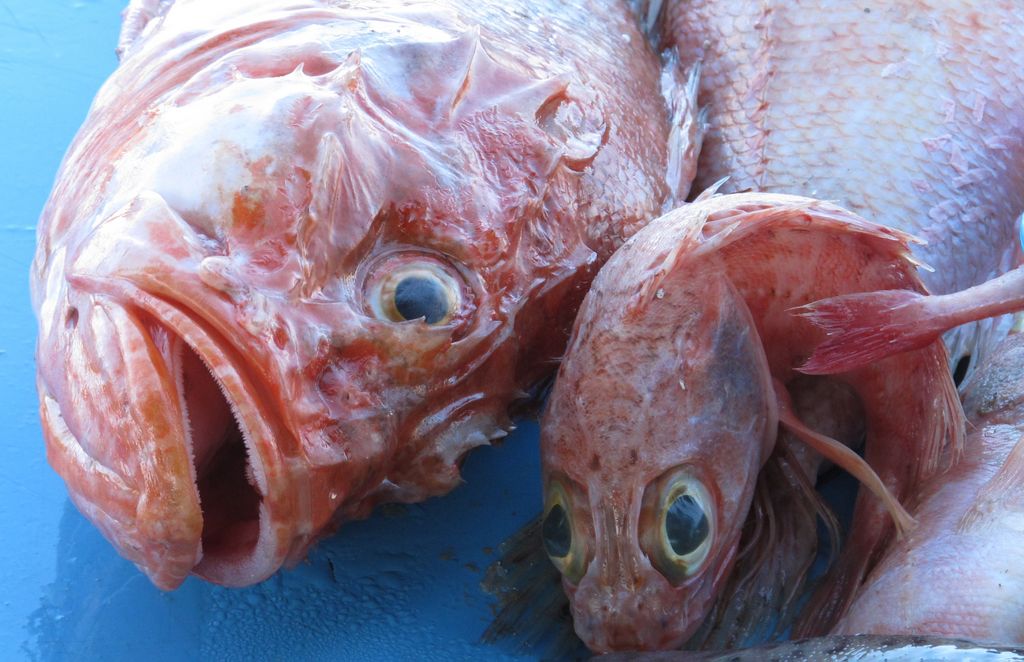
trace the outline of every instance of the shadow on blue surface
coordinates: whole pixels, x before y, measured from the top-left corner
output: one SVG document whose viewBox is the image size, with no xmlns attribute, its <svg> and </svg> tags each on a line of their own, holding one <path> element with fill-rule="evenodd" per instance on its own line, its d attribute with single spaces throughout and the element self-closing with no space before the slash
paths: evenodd
<svg viewBox="0 0 1024 662">
<path fill-rule="evenodd" d="M 177 592 L 158 591 L 132 564 L 119 557 L 96 529 L 67 501 L 60 523 L 56 580 L 44 589 L 38 609 L 29 618 L 29 636 L 21 652 L 39 660 L 90 659 L 319 659 L 500 658 L 513 653 L 478 643 L 490 620 L 492 598 L 479 587 L 486 566 L 493 560 L 493 548 L 539 508 L 539 471 L 536 454 L 536 430 L 532 423 L 503 447 L 482 450 L 470 458 L 466 472 L 467 484 L 446 498 L 416 505 L 383 507 L 368 521 L 351 523 L 316 548 L 307 561 L 254 587 L 227 590 L 191 577 Z"/>
</svg>

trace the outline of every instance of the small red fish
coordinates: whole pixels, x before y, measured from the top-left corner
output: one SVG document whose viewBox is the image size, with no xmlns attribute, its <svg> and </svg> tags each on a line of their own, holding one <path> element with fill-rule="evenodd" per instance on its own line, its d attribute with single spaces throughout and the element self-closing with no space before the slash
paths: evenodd
<svg viewBox="0 0 1024 662">
<path fill-rule="evenodd" d="M 459 483 L 459 464 L 466 451 L 505 434 L 508 408 L 554 369 L 579 302 L 596 268 L 619 243 L 688 189 L 685 136 L 696 134 L 695 109 L 684 85 L 665 103 L 660 65 L 623 2 L 404 2 L 137 0 L 126 10 L 119 68 L 103 87 L 66 157 L 40 222 L 31 286 L 39 323 L 38 385 L 48 456 L 83 513 L 160 587 L 173 589 L 191 573 L 225 585 L 249 585 L 302 558 L 316 540 L 382 501 L 415 501 L 446 492 Z"/>
<path fill-rule="evenodd" d="M 579 637 L 594 651 L 678 648 L 702 624 L 736 560 L 741 530 L 751 506 L 756 476 L 774 449 L 780 425 L 817 451 L 855 472 L 886 504 L 903 529 L 912 524 L 885 486 L 903 496 L 917 483 L 879 462 L 880 481 L 853 452 L 809 430 L 793 413 L 786 386 L 800 383 L 797 369 L 822 336 L 818 327 L 788 311 L 827 292 L 842 293 L 888 288 L 923 291 L 906 235 L 868 222 L 836 206 L 801 197 L 753 193 L 710 197 L 673 211 L 648 225 L 617 251 L 600 272 L 582 306 L 542 424 L 542 459 L 545 501 L 542 535 L 548 555 L 561 572 Z M 935 345 L 837 376 L 861 401 L 867 434 L 867 459 L 908 454 L 919 459 L 912 476 L 933 474 L 943 452 L 958 445 L 964 422 L 942 344 Z M 766 528 L 772 514 L 760 514 Z M 767 557 L 782 550 L 761 549 Z"/>
</svg>

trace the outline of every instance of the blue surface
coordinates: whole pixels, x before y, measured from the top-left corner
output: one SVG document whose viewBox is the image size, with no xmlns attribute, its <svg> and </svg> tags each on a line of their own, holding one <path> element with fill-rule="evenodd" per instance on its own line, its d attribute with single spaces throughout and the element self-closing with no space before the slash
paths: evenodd
<svg viewBox="0 0 1024 662">
<path fill-rule="evenodd" d="M 526 425 L 500 448 L 478 450 L 467 463 L 464 486 L 448 496 L 421 505 L 389 509 L 368 521 L 353 523 L 315 550 L 306 563 L 247 590 L 221 589 L 192 578 L 173 594 L 157 591 L 133 565 L 123 560 L 69 502 L 63 483 L 47 465 L 38 421 L 33 356 L 36 328 L 29 301 L 27 275 L 34 248 L 36 223 L 63 154 L 86 113 L 93 95 L 116 65 L 114 53 L 123 1 L 0 0 L 0 203 L 0 297 L 6 304 L 0 317 L 0 445 L 0 528 L 10 537 L 0 548 L 0 659 L 78 660 L 275 659 L 470 659 L 506 657 L 508 652 L 477 643 L 490 618 L 492 598 L 478 586 L 495 547 L 541 508 L 535 425 Z"/>
</svg>

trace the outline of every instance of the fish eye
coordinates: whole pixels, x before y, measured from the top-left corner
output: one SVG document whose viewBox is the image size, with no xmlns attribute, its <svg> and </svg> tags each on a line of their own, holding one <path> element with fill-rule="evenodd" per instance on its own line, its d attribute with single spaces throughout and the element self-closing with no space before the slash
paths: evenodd
<svg viewBox="0 0 1024 662">
<path fill-rule="evenodd" d="M 641 519 L 641 544 L 653 565 L 673 583 L 678 584 L 695 575 L 703 569 L 711 548 L 714 536 L 714 521 L 713 501 L 703 483 L 686 468 L 676 468 L 668 472 L 648 486 L 644 496 Z"/>
<path fill-rule="evenodd" d="M 665 513 L 665 537 L 670 547 L 677 556 L 683 557 L 696 551 L 707 538 L 709 531 L 708 519 L 700 503 L 690 493 L 684 492 L 674 498 Z"/>
<path fill-rule="evenodd" d="M 549 509 L 544 518 L 542 528 L 542 534 L 544 546 L 549 556 L 557 558 L 564 558 L 571 552 L 572 534 L 567 513 L 561 504 L 556 503 Z"/>
<path fill-rule="evenodd" d="M 389 261 L 378 268 L 370 283 L 368 294 L 369 307 L 378 318 L 394 322 L 422 320 L 430 326 L 444 325 L 452 321 L 461 312 L 463 296 L 463 284 L 454 269 L 438 260 L 423 257 L 418 259 L 401 260 L 398 266 L 389 266 L 394 263 Z"/>
<path fill-rule="evenodd" d="M 586 570 L 587 558 L 587 551 L 584 538 L 576 527 L 569 493 L 561 481 L 552 478 L 546 491 L 545 506 L 541 529 L 541 533 L 544 547 L 551 561 L 567 580 L 574 584 L 579 582 Z"/>
<path fill-rule="evenodd" d="M 393 298 L 393 306 L 398 316 L 404 320 L 424 319 L 428 324 L 437 324 L 450 316 L 452 305 L 447 289 L 441 279 L 428 272 L 404 274 L 394 287 Z"/>
</svg>

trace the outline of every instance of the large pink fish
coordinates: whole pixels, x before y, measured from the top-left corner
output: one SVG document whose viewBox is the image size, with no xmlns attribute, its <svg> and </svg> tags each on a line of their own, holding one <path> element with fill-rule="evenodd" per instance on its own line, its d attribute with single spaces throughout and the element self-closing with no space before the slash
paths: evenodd
<svg viewBox="0 0 1024 662">
<path fill-rule="evenodd" d="M 38 383 L 48 456 L 82 511 L 160 587 L 174 588 L 191 572 L 221 584 L 244 585 L 265 579 L 284 563 L 300 560 L 314 541 L 383 500 L 414 501 L 449 491 L 459 482 L 459 461 L 468 450 L 505 434 L 508 407 L 554 368 L 588 281 L 613 248 L 671 201 L 686 195 L 698 121 L 684 81 L 667 74 L 668 103 L 661 95 L 662 69 L 623 3 L 582 0 L 520 4 L 480 0 L 454 2 L 269 0 L 136 0 L 126 11 L 119 68 L 103 87 L 63 164 L 41 220 L 31 285 L 39 322 Z"/>
</svg>

